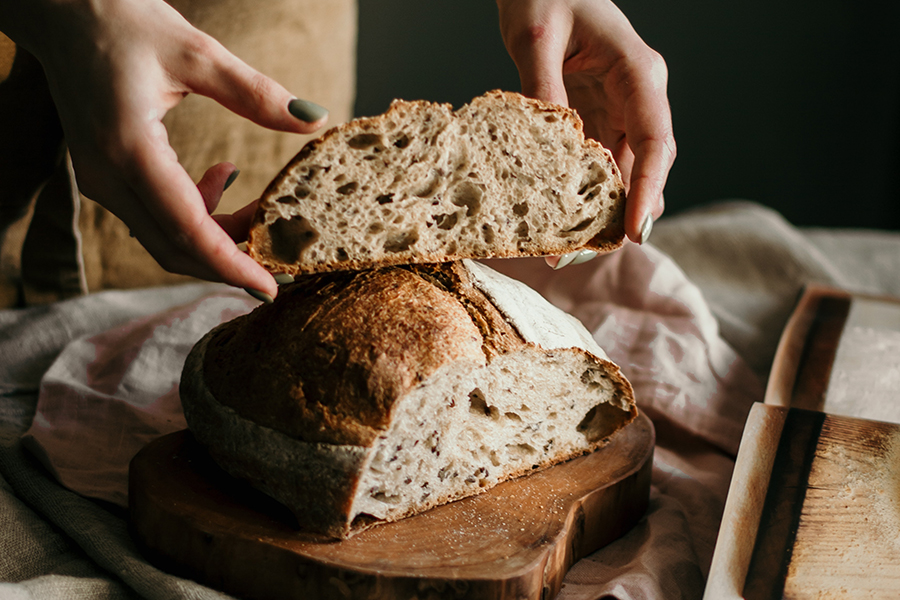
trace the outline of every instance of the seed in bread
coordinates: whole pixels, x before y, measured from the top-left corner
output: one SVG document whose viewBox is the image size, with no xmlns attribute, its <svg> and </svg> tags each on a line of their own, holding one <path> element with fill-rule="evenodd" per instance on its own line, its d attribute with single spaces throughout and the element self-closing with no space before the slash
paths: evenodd
<svg viewBox="0 0 900 600">
<path fill-rule="evenodd" d="M 384 115 L 351 121 L 308 143 L 268 187 L 260 200 L 249 238 L 249 254 L 271 271 L 295 274 L 474 258 L 555 255 L 584 248 L 604 252 L 622 244 L 625 189 L 611 154 L 594 140 L 584 139 L 582 123 L 576 111 L 507 92 L 492 91 L 454 112 L 448 104 L 395 101 Z"/>
</svg>

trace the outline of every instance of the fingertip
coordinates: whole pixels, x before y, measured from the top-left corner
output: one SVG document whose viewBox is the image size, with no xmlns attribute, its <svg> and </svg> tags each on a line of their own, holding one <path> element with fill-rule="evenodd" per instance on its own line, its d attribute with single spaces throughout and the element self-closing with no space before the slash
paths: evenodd
<svg viewBox="0 0 900 600">
<path fill-rule="evenodd" d="M 278 295 L 278 285 L 273 275 L 267 271 L 246 254 L 236 250 L 237 260 L 242 262 L 247 261 L 245 264 L 249 266 L 247 276 L 242 277 L 240 281 L 232 282 L 237 285 L 248 291 L 253 290 L 256 294 L 258 299 L 270 302 Z M 271 300 L 264 300 L 267 296 Z"/>
<path fill-rule="evenodd" d="M 653 227 L 654 221 L 653 214 L 647 213 L 642 220 L 642 224 L 640 229 L 639 238 L 637 241 L 638 244 L 642 244 L 646 243 L 649 239 Z"/>
</svg>

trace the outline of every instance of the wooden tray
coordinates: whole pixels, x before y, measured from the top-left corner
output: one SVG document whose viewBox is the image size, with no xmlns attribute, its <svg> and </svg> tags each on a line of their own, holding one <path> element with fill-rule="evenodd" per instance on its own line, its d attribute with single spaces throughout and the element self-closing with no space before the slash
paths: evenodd
<svg viewBox="0 0 900 600">
<path fill-rule="evenodd" d="M 879 298 L 816 286 L 806 289 L 783 333 L 768 384 L 765 403 L 754 405 L 744 431 L 704 597 L 710 600 L 790 598 L 900 598 L 900 426 L 895 422 L 900 412 L 900 331 L 900 299 Z"/>
<path fill-rule="evenodd" d="M 642 413 L 634 422 L 613 436 L 608 445 L 589 455 L 498 486 L 481 495 L 455 502 L 395 523 L 380 525 L 341 542 L 320 541 L 295 531 L 285 508 L 223 473 L 187 432 L 174 433 L 150 444 L 133 459 L 130 472 L 130 516 L 134 535 L 150 558 L 160 566 L 238 596 L 256 599 L 405 599 L 418 598 L 551 599 L 558 593 L 565 573 L 575 561 L 625 534 L 641 519 L 648 505 L 654 438 L 652 423 Z"/>
</svg>

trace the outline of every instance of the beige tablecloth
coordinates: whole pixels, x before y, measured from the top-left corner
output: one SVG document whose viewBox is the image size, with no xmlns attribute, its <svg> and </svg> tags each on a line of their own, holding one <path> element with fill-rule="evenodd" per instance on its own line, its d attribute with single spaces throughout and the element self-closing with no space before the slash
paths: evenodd
<svg viewBox="0 0 900 600">
<path fill-rule="evenodd" d="M 644 520 L 627 536 L 577 563 L 567 576 L 560 599 L 699 598 L 702 594 L 743 423 L 751 403 L 760 399 L 779 333 L 803 284 L 815 281 L 867 292 L 900 294 L 900 234 L 868 231 L 799 231 L 772 212 L 748 203 L 731 203 L 659 222 L 649 247 L 630 246 L 589 263 L 553 273 L 539 261 L 493 261 L 492 266 L 523 279 L 556 304 L 578 316 L 634 384 L 639 404 L 654 420 L 658 433 L 650 508 Z M 0 582 L 0 598 L 221 598 L 220 593 L 160 571 L 142 557 L 130 539 L 124 518 L 126 462 L 150 438 L 183 427 L 175 390 L 181 362 L 190 346 L 215 324 L 253 308 L 245 295 L 218 285 L 189 285 L 132 292 L 106 292 L 35 309 L 0 312 L 0 485 Z"/>
</svg>

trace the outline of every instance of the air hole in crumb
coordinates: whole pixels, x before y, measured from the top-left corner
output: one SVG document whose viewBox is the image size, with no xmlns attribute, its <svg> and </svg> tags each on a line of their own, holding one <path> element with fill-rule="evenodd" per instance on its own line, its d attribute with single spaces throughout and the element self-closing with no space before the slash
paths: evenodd
<svg viewBox="0 0 900 600">
<path fill-rule="evenodd" d="M 515 232 L 518 237 L 524 239 L 529 239 L 529 224 L 525 221 L 521 221 L 517 227 Z"/>
<path fill-rule="evenodd" d="M 298 184 L 294 189 L 294 194 L 297 198 L 301 199 L 305 198 L 309 196 L 311 192 L 311 188 L 308 186 L 302 184 Z M 278 200 L 281 201 L 281 199 Z"/>
<path fill-rule="evenodd" d="M 348 146 L 355 149 L 366 149 L 381 143 L 381 138 L 379 134 L 371 133 L 361 133 L 354 136 L 347 141 Z"/>
<path fill-rule="evenodd" d="M 546 115 L 544 118 L 545 122 L 549 123 L 553 123 L 557 121 L 558 119 L 556 116 L 551 114 L 552 115 Z"/>
<path fill-rule="evenodd" d="M 399 149 L 403 149 L 407 147 L 410 143 L 410 138 L 405 134 L 403 134 L 395 140 L 393 145 Z"/>
<path fill-rule="evenodd" d="M 593 442 L 598 441 L 612 434 L 624 420 L 628 413 L 617 406 L 610 403 L 603 403 L 591 408 L 575 429 L 580 433 L 582 433 L 589 442 Z"/>
<path fill-rule="evenodd" d="M 401 500 L 400 496 L 398 495 L 387 494 L 386 492 L 382 491 L 378 491 L 370 495 L 373 499 L 382 503 L 391 504 L 398 504 Z"/>
<path fill-rule="evenodd" d="M 522 421 L 521 417 L 516 413 L 512 412 L 506 412 L 503 416 L 510 420 L 520 422 Z"/>
<path fill-rule="evenodd" d="M 433 217 L 438 228 L 442 230 L 449 230 L 453 228 L 457 224 L 458 220 L 457 213 L 452 213 L 440 215 L 434 215 Z"/>
<path fill-rule="evenodd" d="M 280 197 L 276 199 L 276 202 L 280 204 L 284 204 L 288 205 L 297 203 L 297 198 L 293 196 L 289 196 L 285 195 Z"/>
<path fill-rule="evenodd" d="M 393 253 L 405 251 L 407 250 L 418 241 L 419 237 L 418 231 L 414 230 L 410 230 L 392 236 L 387 239 L 384 244 L 384 250 Z"/>
<path fill-rule="evenodd" d="M 523 443 L 522 444 L 508 445 L 506 446 L 511 450 L 516 451 L 516 452 L 529 455 L 537 453 L 537 450 L 529 444 Z"/>
<path fill-rule="evenodd" d="M 492 228 L 489 224 L 486 223 L 482 225 L 482 236 L 486 243 L 490 245 L 494 242 L 495 236 L 494 232 Z"/>
<path fill-rule="evenodd" d="M 346 261 L 350 258 L 345 248 L 340 247 L 336 249 L 336 256 L 337 260 L 342 261 Z"/>
<path fill-rule="evenodd" d="M 583 231 L 589 227 L 594 221 L 593 217 L 585 219 L 569 229 L 564 232 L 578 232 Z"/>
<path fill-rule="evenodd" d="M 336 193 L 343 195 L 347 195 L 352 193 L 357 190 L 359 186 L 358 182 L 352 181 L 337 188 Z"/>
<path fill-rule="evenodd" d="M 614 200 L 616 200 L 618 197 L 618 192 L 614 190 L 609 193 L 609 197 Z"/>
<path fill-rule="evenodd" d="M 586 369 L 580 377 L 581 382 L 591 388 L 595 388 L 601 386 L 603 381 L 608 379 L 608 376 L 602 371 L 595 369 Z"/>
<path fill-rule="evenodd" d="M 466 208 L 466 217 L 472 217 L 480 212 L 483 192 L 478 186 L 467 181 L 463 181 L 453 190 L 451 200 L 454 205 Z"/>
<path fill-rule="evenodd" d="M 374 222 L 369 225 L 368 230 L 368 234 L 375 234 L 379 233 L 384 230 L 383 224 L 379 222 Z"/>
<path fill-rule="evenodd" d="M 305 217 L 298 215 L 289 219 L 279 218 L 269 226 L 269 234 L 272 252 L 275 257 L 286 263 L 297 262 L 304 251 L 314 244 L 319 237 L 319 233 Z"/>
<path fill-rule="evenodd" d="M 393 202 L 393 194 L 386 194 L 380 195 L 376 198 L 377 203 L 381 205 L 387 204 Z"/>
<path fill-rule="evenodd" d="M 513 214 L 517 216 L 526 216 L 529 210 L 529 206 L 526 201 L 521 203 L 513 204 Z"/>
<path fill-rule="evenodd" d="M 483 393 L 479 388 L 474 388 L 469 394 L 470 407 L 469 408 L 471 414 L 487 416 L 493 419 L 499 419 L 499 411 L 496 407 L 488 406 L 486 399 Z"/>
</svg>

